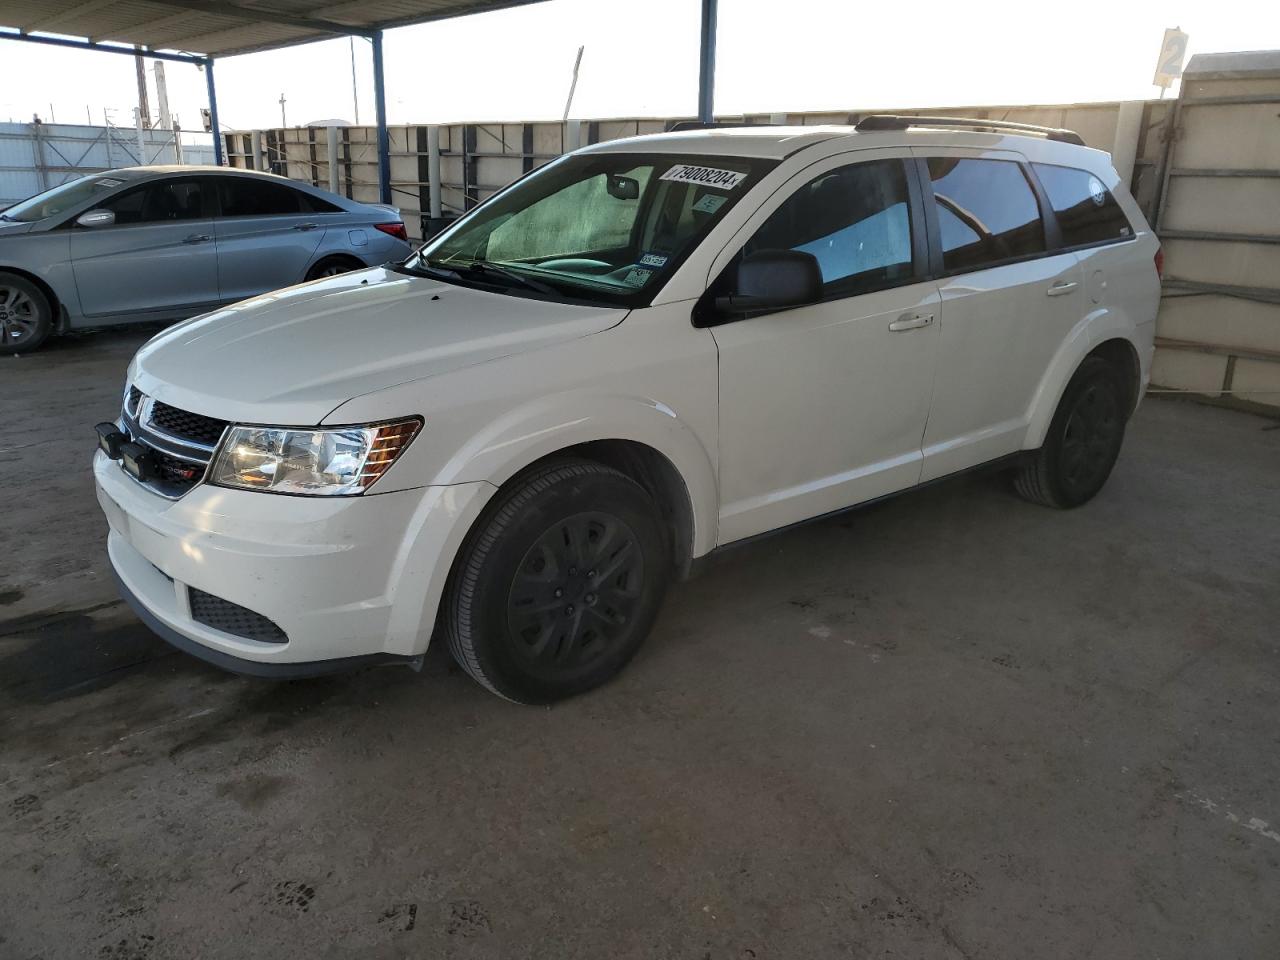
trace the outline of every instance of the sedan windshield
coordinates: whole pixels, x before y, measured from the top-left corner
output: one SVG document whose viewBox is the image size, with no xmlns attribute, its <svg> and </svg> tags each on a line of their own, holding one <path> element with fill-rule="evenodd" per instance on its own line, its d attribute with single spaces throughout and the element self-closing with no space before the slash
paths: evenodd
<svg viewBox="0 0 1280 960">
<path fill-rule="evenodd" d="M 570 156 L 555 161 L 498 195 L 424 247 L 406 265 L 406 269 L 466 284 L 495 287 L 516 295 L 634 306 L 649 303 L 670 275 L 716 223 L 774 163 L 752 158 L 628 153 L 603 153 Z"/>
<path fill-rule="evenodd" d="M 99 174 L 79 178 L 52 188 L 3 210 L 0 216 L 9 221 L 27 223 L 34 222 L 58 215 L 79 205 L 97 195 L 105 195 L 121 185 L 124 181 Z"/>
</svg>

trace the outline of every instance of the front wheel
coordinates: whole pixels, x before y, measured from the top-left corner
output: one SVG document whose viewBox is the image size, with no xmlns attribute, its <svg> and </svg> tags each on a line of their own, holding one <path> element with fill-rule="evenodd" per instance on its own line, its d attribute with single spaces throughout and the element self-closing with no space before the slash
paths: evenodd
<svg viewBox="0 0 1280 960">
<path fill-rule="evenodd" d="M 620 472 L 589 460 L 565 460 L 539 467 L 514 480 L 498 496 L 469 539 L 454 570 L 443 613 L 443 625 L 453 658 L 476 680 L 494 693 L 520 703 L 547 703 L 582 693 L 610 680 L 635 655 L 652 626 L 664 595 L 670 564 L 656 506 L 644 489 Z"/>
<path fill-rule="evenodd" d="M 1068 384 L 1052 420 L 1044 442 L 1031 461 L 1020 468 L 1013 479 L 1018 495 L 1032 502 L 1057 508 L 1071 508 L 1087 502 L 1099 492 L 1111 473 L 1122 443 L 1127 418 L 1126 393 L 1119 372 L 1113 364 L 1099 357 L 1085 359 Z"/>
<path fill-rule="evenodd" d="M 52 334 L 54 320 L 52 307 L 48 299 L 40 288 L 22 276 L 0 271 L 0 354 L 7 355 L 34 351 Z"/>
</svg>

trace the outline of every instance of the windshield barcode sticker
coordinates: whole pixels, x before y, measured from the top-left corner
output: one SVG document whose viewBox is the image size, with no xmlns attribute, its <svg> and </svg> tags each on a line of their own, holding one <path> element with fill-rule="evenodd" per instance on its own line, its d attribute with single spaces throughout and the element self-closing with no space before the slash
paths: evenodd
<svg viewBox="0 0 1280 960">
<path fill-rule="evenodd" d="M 661 180 L 692 183 L 727 190 L 733 189 L 748 175 L 735 171 L 684 164 L 679 164 L 674 166 L 661 176 Z"/>
</svg>

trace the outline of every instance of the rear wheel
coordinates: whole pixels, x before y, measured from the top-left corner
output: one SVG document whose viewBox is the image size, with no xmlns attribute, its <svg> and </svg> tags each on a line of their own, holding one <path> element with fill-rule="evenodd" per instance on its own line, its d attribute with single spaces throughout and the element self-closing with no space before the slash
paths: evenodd
<svg viewBox="0 0 1280 960">
<path fill-rule="evenodd" d="M 331 257 L 320 261 L 313 265 L 308 272 L 305 279 L 310 281 L 335 276 L 363 268 L 363 264 L 351 257 Z"/>
<path fill-rule="evenodd" d="M 1069 382 L 1052 420 L 1044 443 L 1030 462 L 1020 468 L 1014 478 L 1015 488 L 1024 499 L 1047 506 L 1069 508 L 1084 504 L 1099 492 L 1111 473 L 1122 443 L 1127 417 L 1126 394 L 1120 373 L 1113 364 L 1100 357 L 1088 357 L 1081 365 Z"/>
<path fill-rule="evenodd" d="M 547 703 L 587 691 L 609 680 L 634 656 L 651 628 L 665 591 L 670 564 L 655 503 L 639 485 L 616 470 L 591 461 L 573 460 L 548 464 L 519 477 L 500 493 L 462 552 L 446 598 L 443 624 L 453 657 L 475 680 L 501 696 L 522 703 Z"/>
<path fill-rule="evenodd" d="M 32 351 L 40 347 L 53 331 L 53 309 L 48 299 L 40 288 L 22 276 L 0 271 L 0 354 L 7 355 Z"/>
</svg>

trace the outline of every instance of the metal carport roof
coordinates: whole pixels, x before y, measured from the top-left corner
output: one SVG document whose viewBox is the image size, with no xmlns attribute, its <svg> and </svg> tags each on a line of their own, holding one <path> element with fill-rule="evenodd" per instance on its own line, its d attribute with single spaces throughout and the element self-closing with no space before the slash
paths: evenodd
<svg viewBox="0 0 1280 960">
<path fill-rule="evenodd" d="M 0 25 L 24 32 L 81 37 L 96 43 L 118 43 L 219 58 L 353 34 L 371 36 L 375 31 L 536 3 L 545 0 L 357 0 L 338 3 L 309 0 L 257 0 L 251 3 L 234 0 L 0 0 Z"/>
<path fill-rule="evenodd" d="M 386 125 L 382 35 L 385 29 L 540 3 L 545 0 L 348 0 L 338 3 L 307 0 L 113 0 L 0 0 L 0 38 L 136 55 L 143 46 L 145 56 L 196 63 L 205 68 L 216 161 L 222 163 L 222 147 L 218 123 L 213 67 L 214 58 L 264 51 L 346 35 L 361 35 L 372 39 L 381 200 L 390 203 L 389 149 Z M 699 118 L 710 122 L 717 0 L 701 0 L 701 37 Z"/>
</svg>

